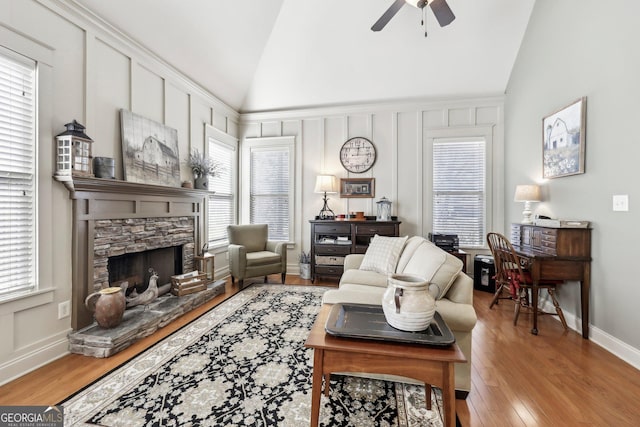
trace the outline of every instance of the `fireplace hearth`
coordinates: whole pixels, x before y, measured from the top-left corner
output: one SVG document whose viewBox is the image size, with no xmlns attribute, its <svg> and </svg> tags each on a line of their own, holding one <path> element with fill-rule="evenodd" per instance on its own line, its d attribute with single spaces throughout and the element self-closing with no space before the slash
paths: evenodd
<svg viewBox="0 0 640 427">
<path fill-rule="evenodd" d="M 121 323 L 114 328 L 108 329 L 100 327 L 95 323 L 69 334 L 69 352 L 100 358 L 108 357 L 128 347 L 137 341 L 153 333 L 177 318 L 210 300 L 216 296 L 225 292 L 225 280 L 218 280 L 208 285 L 206 290 L 181 297 L 177 297 L 169 294 L 160 297 L 147 306 L 137 306 L 126 310 Z"/>
</svg>

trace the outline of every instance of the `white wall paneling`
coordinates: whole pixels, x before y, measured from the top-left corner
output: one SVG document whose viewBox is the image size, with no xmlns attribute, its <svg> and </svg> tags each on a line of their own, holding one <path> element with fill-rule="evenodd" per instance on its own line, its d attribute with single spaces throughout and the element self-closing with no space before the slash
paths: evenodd
<svg viewBox="0 0 640 427">
<path fill-rule="evenodd" d="M 134 63 L 132 81 L 133 79 L 132 89 L 132 111 L 142 116 L 160 123 L 165 123 L 164 110 L 165 100 L 164 85 L 164 81 L 163 77 L 139 63 Z"/>
<path fill-rule="evenodd" d="M 376 201 L 385 196 L 393 202 L 394 213 L 402 221 L 401 234 L 426 236 L 430 229 L 430 220 L 424 200 L 427 182 L 424 177 L 430 173 L 430 168 L 424 164 L 424 146 L 434 129 L 448 129 L 451 133 L 459 129 L 462 136 L 474 129 L 477 133 L 479 128 L 489 133 L 494 142 L 494 151 L 502 149 L 502 113 L 503 97 L 415 103 L 409 104 L 359 105 L 330 108 L 247 114 L 241 115 L 240 133 L 246 138 L 270 136 L 274 129 L 282 129 L 282 136 L 295 136 L 301 171 L 296 180 L 301 192 L 300 227 L 296 227 L 296 242 L 301 244 L 300 249 L 308 251 L 310 247 L 308 221 L 317 215 L 322 206 L 322 195 L 313 193 L 315 176 L 322 173 L 335 174 L 338 178 L 355 177 L 372 177 L 376 179 L 376 194 L 374 199 L 355 199 L 339 198 L 339 194 L 329 195 L 329 205 L 336 214 L 359 210 L 365 211 L 365 215 L 376 215 Z M 340 165 L 339 150 L 347 139 L 355 136 L 363 136 L 372 140 L 377 149 L 377 159 L 371 170 L 363 174 L 350 174 Z M 495 188 L 502 188 L 501 174 L 492 174 L 492 186 L 496 200 Z M 455 125 L 449 125 L 449 117 L 456 117 Z M 493 170 L 503 167 L 494 161 Z M 288 255 L 297 257 L 297 249 Z M 493 160 L 503 158 L 495 153 Z M 487 124 L 492 118 L 495 122 Z M 481 117 L 482 127 L 478 122 Z"/>
<path fill-rule="evenodd" d="M 91 100 L 91 105 L 88 105 L 88 113 L 87 132 L 96 142 L 93 148 L 95 156 L 113 157 L 116 161 L 116 177 L 123 180 L 120 116 L 119 118 L 119 109 L 131 110 L 131 59 L 108 44 L 97 38 L 87 38 L 93 41 L 90 51 L 92 60 L 88 62 L 88 82 L 89 80 L 87 100 Z M 106 81 L 111 81 L 111 85 L 101 84 Z"/>
<path fill-rule="evenodd" d="M 239 116 L 237 112 L 146 49 L 73 2 L 46 0 L 6 0 L 0 8 L 0 44 L 38 61 L 39 96 L 38 101 L 38 199 L 39 219 L 38 241 L 39 255 L 38 272 L 43 293 L 26 298 L 0 303 L 3 331 L 0 347 L 0 384 L 20 375 L 66 353 L 70 318 L 57 319 L 58 304 L 71 298 L 71 206 L 68 190 L 51 179 L 54 172 L 53 147 L 54 136 L 64 130 L 64 124 L 75 119 L 87 126 L 87 134 L 94 139 L 94 156 L 113 157 L 116 161 L 116 177 L 122 179 L 122 159 L 119 110 L 124 108 L 177 129 L 179 133 L 179 157 L 184 160 L 192 147 L 204 149 L 204 122 L 237 137 Z M 182 167 L 182 179 L 192 179 L 190 169 Z"/>
</svg>

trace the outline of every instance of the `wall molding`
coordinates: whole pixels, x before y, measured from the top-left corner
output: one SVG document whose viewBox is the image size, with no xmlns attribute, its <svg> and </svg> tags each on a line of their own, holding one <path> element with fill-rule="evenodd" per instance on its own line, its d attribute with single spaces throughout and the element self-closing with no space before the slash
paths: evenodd
<svg viewBox="0 0 640 427">
<path fill-rule="evenodd" d="M 610 353 L 640 370 L 640 350 L 635 348 L 615 337 L 589 323 L 589 340 L 598 345 Z M 582 326 L 581 318 L 569 312 L 563 311 L 565 319 L 569 328 L 581 335 Z M 543 310 L 547 312 L 555 313 L 555 309 L 550 301 L 545 300 Z M 559 318 L 554 317 L 554 320 L 560 322 Z"/>
<path fill-rule="evenodd" d="M 198 95 L 208 102 L 211 107 L 233 119 L 238 119 L 239 113 L 230 106 L 203 87 L 186 76 L 182 72 L 136 41 L 95 14 L 75 0 L 64 0 L 60 1 L 48 0 L 35 0 L 45 7 L 76 25 L 87 33 L 101 39 L 115 49 L 130 57 L 132 61 L 151 69 L 158 71 L 160 76 L 182 86 L 191 95 Z"/>
<path fill-rule="evenodd" d="M 483 96 L 471 97 L 430 98 L 412 99 L 401 99 L 375 103 L 348 104 L 344 105 L 338 104 L 330 106 L 299 108 L 285 109 L 260 112 L 240 112 L 240 125 L 258 121 L 338 117 L 359 114 L 371 114 L 371 112 L 409 112 L 434 109 L 449 109 L 459 107 L 470 107 L 479 108 L 487 106 L 504 105 L 505 95 L 488 94 Z"/>
<path fill-rule="evenodd" d="M 54 361 L 68 354 L 68 345 L 69 347 L 68 334 L 72 329 L 67 329 L 56 334 L 50 337 L 47 344 L 41 346 L 34 350 L 0 365 L 0 386 L 5 384 Z"/>
</svg>

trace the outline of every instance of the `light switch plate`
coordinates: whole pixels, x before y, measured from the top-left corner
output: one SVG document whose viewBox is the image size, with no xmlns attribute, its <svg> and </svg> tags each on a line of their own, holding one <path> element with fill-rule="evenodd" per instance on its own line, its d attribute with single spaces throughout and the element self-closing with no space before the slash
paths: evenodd
<svg viewBox="0 0 640 427">
<path fill-rule="evenodd" d="M 628 195 L 613 195 L 613 211 L 629 211 L 629 199 Z"/>
</svg>

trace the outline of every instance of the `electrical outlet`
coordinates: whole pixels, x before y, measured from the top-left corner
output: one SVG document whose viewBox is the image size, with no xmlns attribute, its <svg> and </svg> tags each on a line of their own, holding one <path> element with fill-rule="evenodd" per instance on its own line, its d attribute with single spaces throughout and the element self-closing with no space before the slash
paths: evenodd
<svg viewBox="0 0 640 427">
<path fill-rule="evenodd" d="M 68 300 L 63 302 L 59 303 L 58 308 L 58 319 L 62 319 L 69 316 L 70 314 L 70 301 Z"/>
<path fill-rule="evenodd" d="M 627 195 L 613 195 L 613 211 L 629 211 L 629 196 Z"/>
</svg>

